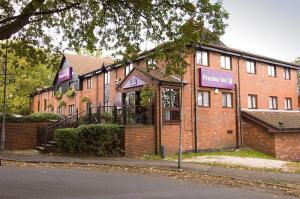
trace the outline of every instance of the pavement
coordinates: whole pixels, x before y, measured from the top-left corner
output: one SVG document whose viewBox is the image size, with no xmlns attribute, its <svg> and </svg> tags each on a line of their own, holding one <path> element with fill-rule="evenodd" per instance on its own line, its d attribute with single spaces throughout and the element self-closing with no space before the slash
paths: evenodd
<svg viewBox="0 0 300 199">
<path fill-rule="evenodd" d="M 101 157 L 79 156 L 70 156 L 48 155 L 37 153 L 18 153 L 7 151 L 2 151 L 0 154 L 0 159 L 6 160 L 27 162 L 31 162 L 58 163 L 67 163 L 90 164 L 108 165 L 125 166 L 144 167 L 148 167 L 166 169 L 177 169 L 177 162 L 173 161 L 159 160 L 144 160 L 131 158 L 121 157 Z M 182 168 L 187 171 L 197 172 L 210 175 L 217 176 L 223 176 L 231 178 L 242 179 L 258 182 L 270 183 L 283 184 L 296 184 L 300 187 L 300 174 L 296 174 L 279 172 L 275 172 L 254 170 L 250 170 L 235 168 L 227 168 L 219 166 L 211 166 L 204 164 L 197 164 L 186 162 L 182 162 Z"/>
<path fill-rule="evenodd" d="M 64 169 L 60 168 L 20 168 L 0 166 L 0 198 L 3 199 L 59 199 L 81 198 L 88 199 L 163 199 L 194 199 L 198 198 L 213 199 L 217 198 L 228 199 L 238 198 L 249 199 L 295 199 L 297 198 L 274 190 L 256 189 L 252 189 L 237 187 L 232 187 L 221 185 L 213 185 L 185 182 L 172 178 L 160 176 L 150 176 L 120 172 L 109 172 L 90 170 L 84 170 L 73 168 Z"/>
</svg>

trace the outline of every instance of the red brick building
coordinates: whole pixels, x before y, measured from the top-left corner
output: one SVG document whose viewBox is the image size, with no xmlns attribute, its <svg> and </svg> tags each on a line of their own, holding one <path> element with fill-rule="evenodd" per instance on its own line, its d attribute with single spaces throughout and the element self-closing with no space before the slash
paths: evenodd
<svg viewBox="0 0 300 199">
<path fill-rule="evenodd" d="M 251 110 L 278 110 L 295 112 L 298 108 L 297 81 L 298 65 L 234 49 L 226 47 L 223 43 L 219 45 L 202 45 L 197 47 L 194 52 L 185 58 L 189 65 L 183 79 L 184 79 L 182 120 L 183 138 L 183 151 L 193 151 L 234 148 L 243 145 L 243 128 L 242 113 Z M 73 112 L 77 109 L 81 111 L 86 109 L 87 104 L 94 106 L 98 104 L 105 105 L 140 105 L 140 90 L 147 85 L 155 92 L 152 101 L 154 105 L 152 126 L 148 138 L 142 128 L 131 130 L 133 136 L 137 136 L 140 131 L 144 140 L 149 140 L 149 152 L 158 151 L 163 145 L 167 153 L 176 153 L 178 149 L 178 136 L 180 120 L 180 79 L 176 76 L 163 76 L 163 62 L 158 62 L 158 67 L 162 70 L 146 70 L 149 61 L 145 55 L 125 65 L 115 64 L 108 58 L 103 59 L 93 58 L 76 55 L 64 55 L 59 70 L 52 87 L 41 90 L 32 95 L 32 112 L 45 111 L 51 111 L 66 115 Z M 66 93 L 69 87 L 74 88 L 75 94 L 67 98 Z M 60 100 L 54 98 L 58 90 L 62 95 Z M 148 152 L 144 146 L 142 153 Z M 300 139 L 300 134 L 297 134 L 296 139 Z M 139 154 L 136 150 L 133 154 Z M 138 145 L 138 141 L 133 144 Z"/>
</svg>

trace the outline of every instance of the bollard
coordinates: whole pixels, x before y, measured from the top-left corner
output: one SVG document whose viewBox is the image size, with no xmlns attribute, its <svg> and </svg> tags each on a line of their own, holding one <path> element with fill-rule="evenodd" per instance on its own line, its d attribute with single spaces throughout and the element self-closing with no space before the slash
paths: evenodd
<svg viewBox="0 0 300 199">
<path fill-rule="evenodd" d="M 163 144 L 160 148 L 160 152 L 162 160 L 163 158 L 164 160 L 166 156 L 165 147 Z"/>
</svg>

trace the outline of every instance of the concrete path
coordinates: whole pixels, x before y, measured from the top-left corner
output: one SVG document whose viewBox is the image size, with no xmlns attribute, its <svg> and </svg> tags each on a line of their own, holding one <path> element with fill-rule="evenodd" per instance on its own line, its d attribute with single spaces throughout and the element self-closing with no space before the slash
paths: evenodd
<svg viewBox="0 0 300 199">
<path fill-rule="evenodd" d="M 231 187 L 219 185 L 212 185 L 183 182 L 178 180 L 167 177 L 149 176 L 135 174 L 131 174 L 119 172 L 104 172 L 90 171 L 78 169 L 21 168 L 5 167 L 0 167 L 0 198 L 11 199 L 9 198 L 20 199 L 68 199 L 72 198 L 81 199 L 183 199 L 195 199 L 199 198 L 212 199 L 220 198 L 225 199 L 271 199 L 275 198 L 280 199 L 296 199 L 296 197 L 290 196 L 273 190 L 257 189 L 249 189 L 237 187 Z"/>
<path fill-rule="evenodd" d="M 197 163 L 219 163 L 233 165 L 243 166 L 253 168 L 259 168 L 264 169 L 262 168 L 273 169 L 280 169 L 287 170 L 287 168 L 288 167 L 284 166 L 290 162 L 285 161 L 268 159 L 256 158 L 239 157 L 227 156 L 201 156 L 189 159 L 185 159 L 184 162 Z"/>
<path fill-rule="evenodd" d="M 158 160 L 147 160 L 133 159 L 121 157 L 101 157 L 61 156 L 44 155 L 39 153 L 33 154 L 25 154 L 21 153 L 17 154 L 7 151 L 3 152 L 0 152 L 0 159 L 7 160 L 11 160 L 31 162 L 39 162 L 70 163 L 68 162 L 74 163 L 89 164 L 87 163 L 95 164 L 132 166 L 147 167 L 152 167 L 170 169 L 177 169 L 177 162 L 172 161 Z M 282 173 L 264 172 L 260 171 L 240 169 L 234 168 L 228 168 L 213 166 L 202 164 L 197 164 L 184 162 L 182 165 L 183 169 L 195 172 L 200 172 L 205 174 L 230 177 L 235 178 L 239 178 L 270 183 L 276 182 L 277 183 L 295 183 L 300 185 L 300 174 Z"/>
</svg>

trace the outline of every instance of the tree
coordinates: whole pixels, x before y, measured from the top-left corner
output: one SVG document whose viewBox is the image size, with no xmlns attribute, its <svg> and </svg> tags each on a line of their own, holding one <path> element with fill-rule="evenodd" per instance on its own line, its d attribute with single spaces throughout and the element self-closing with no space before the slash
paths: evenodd
<svg viewBox="0 0 300 199">
<path fill-rule="evenodd" d="M 33 65 L 28 59 L 16 57 L 12 51 L 8 55 L 8 59 L 9 61 L 7 67 L 7 95 L 6 99 L 7 103 L 7 112 L 13 113 L 24 114 L 24 115 L 29 114 L 30 102 L 29 95 L 34 92 L 39 88 L 43 88 L 46 84 L 50 86 L 53 80 L 55 72 L 55 69 L 40 63 Z M 4 88 L 3 83 L 3 77 L 1 74 L 0 79 L 0 101 L 2 106 L 3 97 L 2 93 Z M 45 62 L 47 62 L 49 55 L 44 54 L 43 56 L 45 56 Z M 36 54 L 43 54 L 37 49 L 35 49 Z M 0 112 L 2 112 L 2 107 L 1 105 Z"/>
<path fill-rule="evenodd" d="M 139 44 L 147 39 L 158 44 L 166 43 L 158 47 L 153 55 L 171 60 L 166 66 L 167 73 L 178 73 L 179 69 L 176 66 L 184 64 L 183 60 L 177 57 L 187 53 L 182 50 L 182 46 L 193 43 L 199 43 L 207 42 L 218 37 L 223 34 L 226 26 L 224 20 L 228 17 L 228 13 L 223 9 L 221 0 L 211 4 L 209 0 L 100 0 L 69 0 L 65 1 L 45 0 L 2 0 L 0 4 L 0 41 L 5 39 L 16 40 L 24 42 L 28 45 L 41 46 L 45 49 L 50 50 L 58 48 L 62 51 L 62 46 L 67 46 L 78 51 L 83 48 L 93 52 L 96 49 L 101 51 L 109 49 L 115 50 L 117 54 L 123 55 L 123 58 L 131 59 L 135 57 L 139 51 Z M 168 55 L 162 53 L 165 49 L 174 51 Z M 211 31 L 204 31 L 206 27 Z"/>
</svg>

